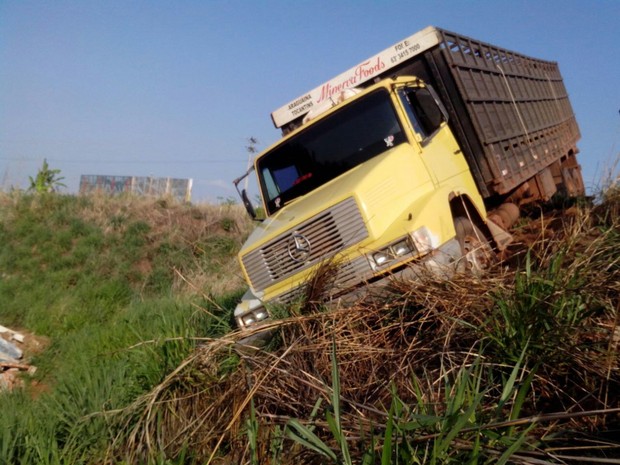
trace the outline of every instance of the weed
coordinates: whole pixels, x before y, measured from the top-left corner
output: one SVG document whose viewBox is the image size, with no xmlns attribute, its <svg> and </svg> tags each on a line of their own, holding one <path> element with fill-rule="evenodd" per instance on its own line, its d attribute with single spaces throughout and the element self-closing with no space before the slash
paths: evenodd
<svg viewBox="0 0 620 465">
<path fill-rule="evenodd" d="M 60 176 L 60 169 L 50 169 L 46 159 L 44 159 L 42 166 L 37 173 L 35 177 L 29 177 L 30 183 L 29 190 L 39 193 L 47 193 L 56 191 L 60 187 L 67 187 L 61 181 L 65 178 Z"/>
</svg>

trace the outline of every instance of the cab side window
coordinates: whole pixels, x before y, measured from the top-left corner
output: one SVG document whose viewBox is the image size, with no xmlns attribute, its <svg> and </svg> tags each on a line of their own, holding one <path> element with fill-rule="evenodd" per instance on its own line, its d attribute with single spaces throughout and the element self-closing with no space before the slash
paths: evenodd
<svg viewBox="0 0 620 465">
<path fill-rule="evenodd" d="M 408 88 L 403 90 L 404 103 L 408 114 L 416 131 L 425 139 L 438 130 L 442 123 L 447 120 L 442 110 L 439 106 L 432 92 L 427 88 Z"/>
</svg>

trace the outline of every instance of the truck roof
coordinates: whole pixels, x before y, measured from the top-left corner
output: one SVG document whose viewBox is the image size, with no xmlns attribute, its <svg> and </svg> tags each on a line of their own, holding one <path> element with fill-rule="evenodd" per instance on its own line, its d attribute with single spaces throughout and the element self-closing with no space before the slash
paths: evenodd
<svg viewBox="0 0 620 465">
<path fill-rule="evenodd" d="M 356 87 L 384 73 L 402 62 L 439 44 L 442 40 L 439 29 L 429 26 L 424 29 L 406 38 L 333 78 L 272 112 L 271 117 L 276 128 L 280 128 L 290 122 L 304 115 L 316 106 L 339 96 L 341 92 L 347 89 Z"/>
</svg>

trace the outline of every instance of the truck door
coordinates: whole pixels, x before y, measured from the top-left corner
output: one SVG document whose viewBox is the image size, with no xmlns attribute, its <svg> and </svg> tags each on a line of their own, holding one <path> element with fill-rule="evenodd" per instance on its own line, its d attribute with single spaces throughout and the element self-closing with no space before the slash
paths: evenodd
<svg viewBox="0 0 620 465">
<path fill-rule="evenodd" d="M 421 148 L 422 159 L 431 174 L 432 179 L 437 186 L 448 184 L 457 186 L 462 183 L 456 178 L 469 170 L 461 150 L 447 123 L 447 113 L 431 87 L 410 86 L 400 88 L 398 92 L 402 106 L 408 117 L 410 126 Z"/>
</svg>

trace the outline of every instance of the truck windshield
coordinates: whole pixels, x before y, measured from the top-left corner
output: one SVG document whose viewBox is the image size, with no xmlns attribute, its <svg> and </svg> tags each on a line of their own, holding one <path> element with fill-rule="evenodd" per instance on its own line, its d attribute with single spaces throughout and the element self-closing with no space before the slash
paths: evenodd
<svg viewBox="0 0 620 465">
<path fill-rule="evenodd" d="M 266 199 L 268 214 L 273 213 L 290 201 L 311 191 L 358 165 L 405 141 L 405 137 L 395 113 L 387 90 L 380 89 L 346 106 L 332 115 L 314 124 L 269 152 L 258 161 L 257 170 L 263 194 Z"/>
</svg>

